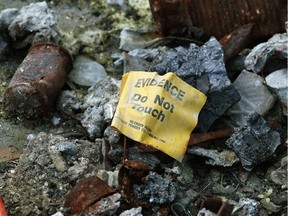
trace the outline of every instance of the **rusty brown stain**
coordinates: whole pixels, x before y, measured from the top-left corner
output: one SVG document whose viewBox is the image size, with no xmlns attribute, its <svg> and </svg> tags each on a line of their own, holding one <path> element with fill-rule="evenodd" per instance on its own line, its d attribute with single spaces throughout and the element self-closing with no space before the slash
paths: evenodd
<svg viewBox="0 0 288 216">
<path fill-rule="evenodd" d="M 1 148 L 0 149 L 0 162 L 2 162 L 18 159 L 22 154 L 22 152 L 18 150 L 14 147 L 3 147 Z"/>
<path fill-rule="evenodd" d="M 273 35 L 274 33 L 285 31 L 285 22 L 287 19 L 287 4 L 286 0 L 279 0 L 275 1 L 267 0 L 149 0 L 156 28 L 163 36 L 174 35 L 182 35 L 187 33 L 195 27 L 202 28 L 207 36 L 214 36 L 219 39 L 244 25 L 252 23 L 255 25 L 252 34 L 252 39 L 257 39 Z"/>
</svg>

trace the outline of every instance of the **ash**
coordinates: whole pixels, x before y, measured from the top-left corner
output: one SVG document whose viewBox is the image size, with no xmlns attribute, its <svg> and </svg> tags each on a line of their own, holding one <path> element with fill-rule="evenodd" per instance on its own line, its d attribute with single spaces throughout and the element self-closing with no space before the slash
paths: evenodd
<svg viewBox="0 0 288 216">
<path fill-rule="evenodd" d="M 161 204 L 172 202 L 175 198 L 176 194 L 176 186 L 172 181 L 172 180 L 168 175 L 162 176 L 154 172 L 150 172 L 148 176 L 147 175 L 145 184 L 137 185 L 133 185 L 134 195 L 139 199 L 148 202 L 148 203 Z"/>
</svg>

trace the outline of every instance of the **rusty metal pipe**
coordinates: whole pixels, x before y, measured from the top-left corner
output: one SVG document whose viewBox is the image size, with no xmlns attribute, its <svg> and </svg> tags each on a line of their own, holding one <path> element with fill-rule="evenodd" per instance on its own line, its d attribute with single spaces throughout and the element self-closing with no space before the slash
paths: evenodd
<svg viewBox="0 0 288 216">
<path fill-rule="evenodd" d="M 205 35 L 209 36 L 214 36 L 218 39 L 247 24 L 253 23 L 255 27 L 252 32 L 252 39 L 258 39 L 272 35 L 278 32 L 285 31 L 285 22 L 287 19 L 287 4 L 286 0 L 279 0 L 275 1 L 267 0 L 149 0 L 151 9 L 156 27 L 159 33 L 165 36 L 172 35 L 182 35 L 191 32 L 196 27 L 204 30 Z"/>
<path fill-rule="evenodd" d="M 39 43 L 31 47 L 26 57 L 16 71 L 9 84 L 4 96 L 4 108 L 7 113 L 29 119 L 34 119 L 47 114 L 51 106 L 65 83 L 72 68 L 72 59 L 68 51 L 59 45 L 52 43 Z"/>
</svg>

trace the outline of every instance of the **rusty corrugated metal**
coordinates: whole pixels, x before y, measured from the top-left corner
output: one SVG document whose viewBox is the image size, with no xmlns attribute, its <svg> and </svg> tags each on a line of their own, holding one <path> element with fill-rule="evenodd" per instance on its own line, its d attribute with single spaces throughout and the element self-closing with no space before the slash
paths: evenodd
<svg viewBox="0 0 288 216">
<path fill-rule="evenodd" d="M 269 0 L 149 0 L 156 28 L 163 36 L 174 35 L 182 35 L 182 36 L 196 27 L 202 28 L 207 36 L 214 36 L 219 39 L 242 26 L 250 23 L 254 23 L 255 27 L 252 33 L 252 38 L 255 39 L 266 37 L 285 30 L 285 22 L 287 19 L 287 4 L 286 0 L 277 0 L 273 1 Z"/>
</svg>

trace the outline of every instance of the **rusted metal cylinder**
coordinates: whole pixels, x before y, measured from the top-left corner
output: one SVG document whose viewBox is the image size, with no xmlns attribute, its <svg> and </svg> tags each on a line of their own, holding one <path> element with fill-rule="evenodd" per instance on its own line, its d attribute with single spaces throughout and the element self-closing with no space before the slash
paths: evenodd
<svg viewBox="0 0 288 216">
<path fill-rule="evenodd" d="M 157 30 L 164 36 L 173 35 L 182 35 L 192 31 L 196 28 L 202 28 L 206 36 L 214 36 L 219 39 L 236 29 L 247 24 L 254 23 L 254 28 L 252 34 L 252 39 L 257 39 L 273 35 L 274 33 L 285 31 L 285 22 L 287 19 L 287 0 L 277 0 L 273 1 L 269 0 L 149 0 L 152 13 Z"/>
<path fill-rule="evenodd" d="M 62 47 L 56 44 L 47 42 L 49 43 L 39 43 L 31 47 L 26 57 L 17 69 L 6 90 L 4 97 L 4 108 L 7 113 L 24 118 L 31 119 L 46 115 L 67 79 L 69 73 L 72 69 L 73 64 L 72 59 L 68 51 Z"/>
</svg>

